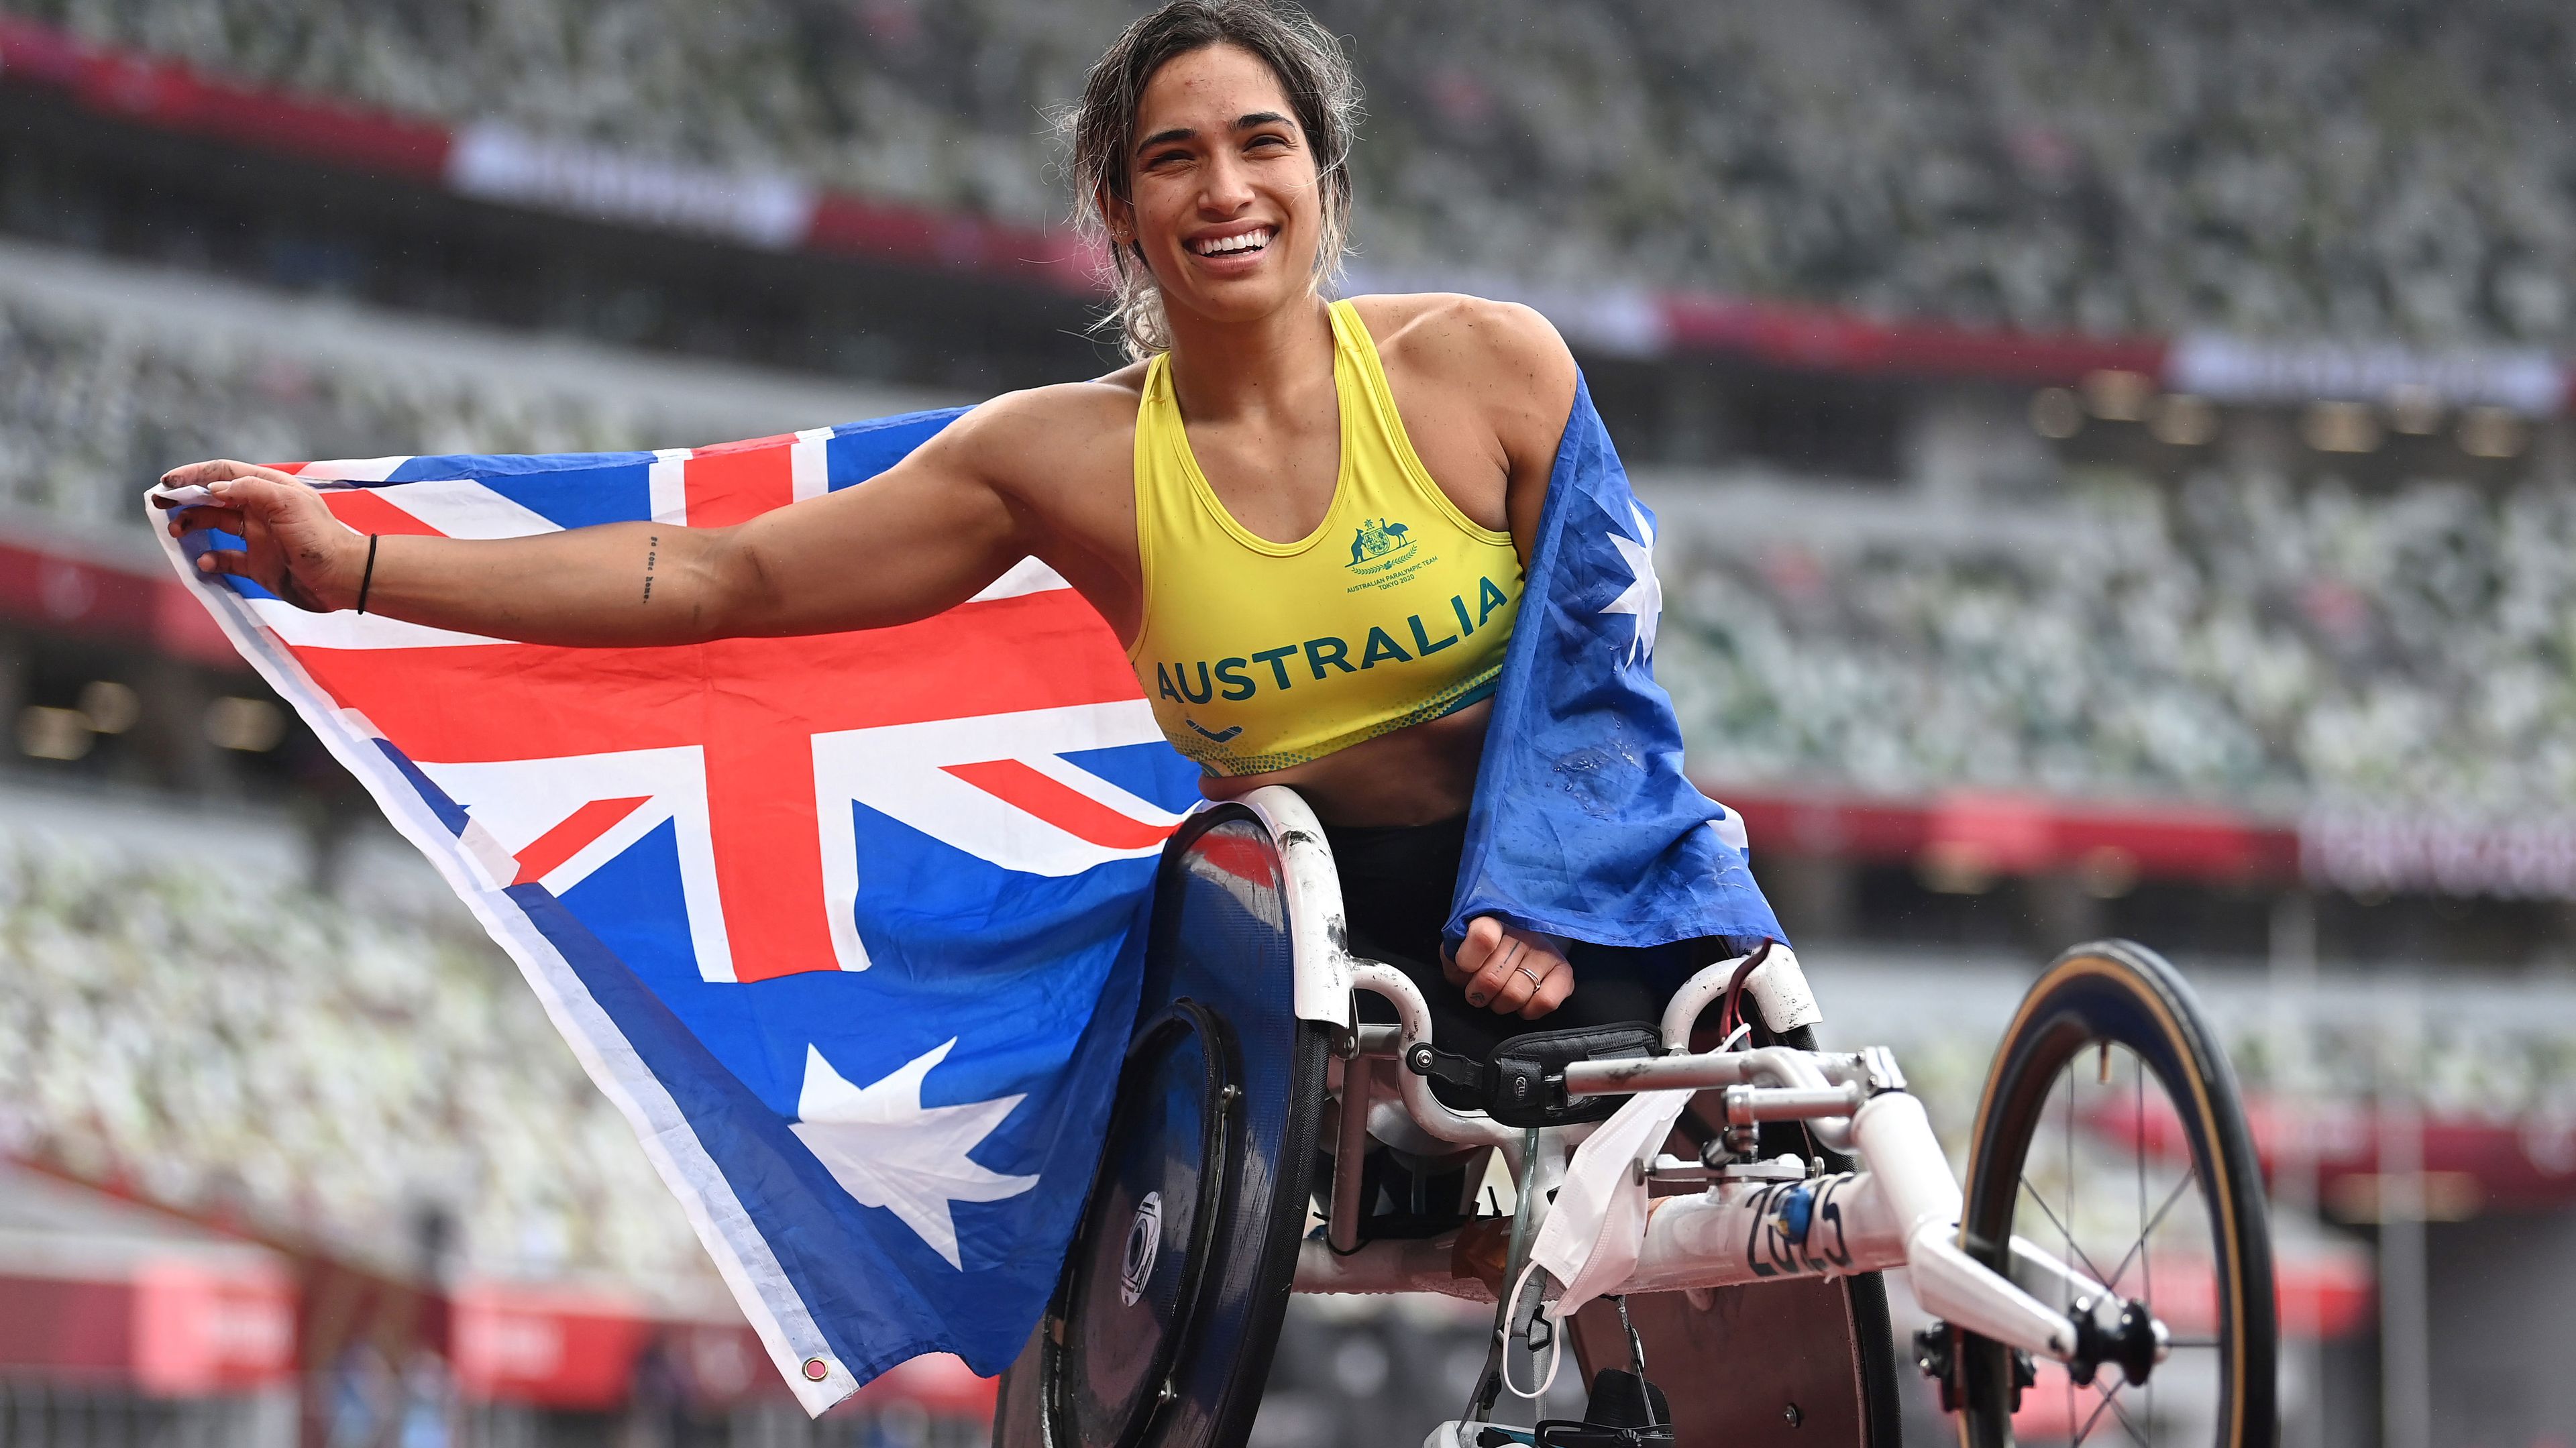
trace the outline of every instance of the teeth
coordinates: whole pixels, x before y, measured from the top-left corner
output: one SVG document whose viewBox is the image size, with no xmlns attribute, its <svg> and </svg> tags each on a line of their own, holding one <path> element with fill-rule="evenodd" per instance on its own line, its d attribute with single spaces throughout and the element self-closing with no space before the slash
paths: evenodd
<svg viewBox="0 0 2576 1448">
<path fill-rule="evenodd" d="M 1260 248 L 1266 244 L 1271 234 L 1266 228 L 1228 238 L 1223 238 L 1201 244 L 1198 249 L 1200 254 L 1212 256 Z"/>
</svg>

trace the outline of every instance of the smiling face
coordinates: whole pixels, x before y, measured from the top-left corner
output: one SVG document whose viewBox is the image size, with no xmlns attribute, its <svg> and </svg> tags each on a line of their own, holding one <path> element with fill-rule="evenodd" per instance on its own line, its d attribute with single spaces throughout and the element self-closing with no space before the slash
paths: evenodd
<svg viewBox="0 0 2576 1448">
<path fill-rule="evenodd" d="M 1161 291 L 1167 313 L 1220 322 L 1247 322 L 1301 301 L 1311 292 L 1323 220 L 1317 163 L 1279 79 L 1262 59 L 1234 45 L 1217 44 L 1177 56 L 1156 70 L 1140 98 L 1128 168 L 1130 202 L 1106 201 L 1114 242 L 1137 244 Z"/>
</svg>

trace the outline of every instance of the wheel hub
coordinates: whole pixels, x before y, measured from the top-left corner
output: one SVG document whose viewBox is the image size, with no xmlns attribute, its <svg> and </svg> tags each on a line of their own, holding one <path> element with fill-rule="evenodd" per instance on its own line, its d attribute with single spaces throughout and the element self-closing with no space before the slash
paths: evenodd
<svg viewBox="0 0 2576 1448">
<path fill-rule="evenodd" d="M 2070 1377 L 2078 1385 L 2091 1385 L 2100 1366 L 2107 1363 L 2120 1367 L 2125 1383 L 2142 1386 L 2165 1356 L 2170 1335 L 2141 1301 L 2085 1298 L 2076 1302 L 2070 1315 L 2076 1329 L 2076 1352 L 2067 1365 Z"/>
</svg>

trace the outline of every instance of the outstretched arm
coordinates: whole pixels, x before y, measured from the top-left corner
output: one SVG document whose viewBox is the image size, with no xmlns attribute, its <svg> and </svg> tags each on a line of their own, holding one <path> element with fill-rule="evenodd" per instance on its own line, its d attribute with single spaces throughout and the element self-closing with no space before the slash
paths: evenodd
<svg viewBox="0 0 2576 1448">
<path fill-rule="evenodd" d="M 640 646 L 883 626 L 929 616 L 969 597 L 1033 549 L 1035 527 L 991 482 L 989 428 L 972 412 L 867 485 L 781 508 L 731 528 L 699 529 L 649 522 L 611 524 L 521 538 L 478 540 L 389 535 L 378 539 L 370 578 L 367 537 L 339 523 L 312 487 L 278 471 L 221 459 L 174 469 L 165 484 L 206 484 L 217 503 L 179 511 L 171 524 L 174 534 L 214 528 L 244 537 L 247 547 L 201 555 L 200 571 L 245 576 L 299 607 L 321 612 L 355 607 L 363 585 L 368 612 L 459 632 L 564 646 Z M 1012 398 L 987 405 L 1008 412 Z"/>
</svg>

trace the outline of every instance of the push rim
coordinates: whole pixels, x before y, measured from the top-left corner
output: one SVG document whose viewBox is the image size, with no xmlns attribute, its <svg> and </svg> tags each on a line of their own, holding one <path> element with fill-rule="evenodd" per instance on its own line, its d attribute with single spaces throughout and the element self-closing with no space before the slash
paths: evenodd
<svg viewBox="0 0 2576 1448">
<path fill-rule="evenodd" d="M 2003 1271 L 2013 1232 L 2127 1296 L 2154 1303 L 2160 1251 L 2168 1266 L 2206 1261 L 2208 1295 L 2167 1293 L 2167 1312 L 2178 1321 L 2168 1359 L 2140 1386 L 2105 1364 L 2088 1387 L 2050 1380 L 2041 1390 L 2061 1394 L 2066 1422 L 2049 1424 L 2051 1438 L 2124 1443 L 2212 1442 L 2223 1448 L 2267 1448 L 2277 1440 L 2273 1278 L 2260 1178 L 2233 1074 L 2192 992 L 2170 965 L 2142 946 L 2109 942 L 2070 950 L 2034 983 L 1999 1048 L 1978 1114 L 1962 1229 L 1964 1250 L 1992 1269 Z M 2014 1405 L 2023 1401 L 2014 1354 L 1991 1341 L 1960 1334 L 1961 1442 L 1975 1448 L 2012 1443 Z M 2206 1384 L 2205 1412 L 2158 1412 L 2202 1396 L 2187 1389 Z"/>
</svg>

